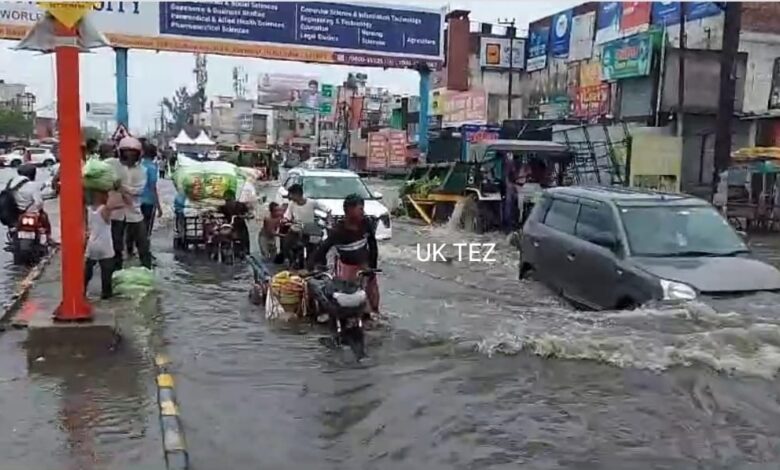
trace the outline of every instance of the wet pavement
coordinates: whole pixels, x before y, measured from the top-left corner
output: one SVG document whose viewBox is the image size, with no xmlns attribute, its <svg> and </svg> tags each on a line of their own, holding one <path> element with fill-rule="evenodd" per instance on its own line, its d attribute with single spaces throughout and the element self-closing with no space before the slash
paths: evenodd
<svg viewBox="0 0 780 470">
<path fill-rule="evenodd" d="M 443 227 L 427 228 L 410 221 L 395 220 L 393 239 L 380 246 L 382 304 L 387 320 L 368 335 L 368 360 L 356 365 L 349 353 L 331 350 L 321 345 L 322 330 L 272 323 L 246 298 L 251 276 L 245 266 L 217 266 L 194 254 L 175 254 L 172 248 L 169 222 L 162 220 L 153 240 L 161 299 L 152 316 L 153 328 L 171 357 L 192 468 L 279 469 L 510 469 L 521 465 L 530 469 L 774 468 L 780 452 L 780 405 L 776 373 L 780 365 L 780 300 L 774 295 L 696 303 L 673 308 L 597 313 L 576 311 L 535 283 L 517 281 L 517 256 L 504 237 L 464 235 Z M 99 455 L 113 455 L 114 468 L 130 468 L 140 454 L 155 453 L 145 443 L 151 440 L 154 423 L 143 404 L 154 395 L 144 386 L 148 371 L 142 351 L 128 355 L 125 374 L 100 370 L 109 376 L 93 386 L 84 378 L 67 393 L 71 371 L 54 369 L 62 378 L 37 383 L 24 364 L 6 358 L 13 380 L 5 385 L 24 397 L 0 394 L 29 434 L 42 433 L 44 442 L 65 443 L 60 408 L 69 409 L 67 397 L 103 396 L 106 416 L 124 417 L 136 426 L 101 426 L 99 421 L 86 421 L 92 434 L 91 449 Z M 448 262 L 419 262 L 416 243 L 456 243 L 464 240 L 498 244 L 495 264 L 458 261 L 452 248 Z M 0 450 L 33 468 L 48 468 L 49 457 L 0 430 Z M 780 266 L 776 238 L 759 236 L 752 244 L 760 255 Z M 375 182 L 392 202 L 392 183 Z M 160 190 L 170 204 L 172 189 L 167 180 Z M 2 349 L 13 343 L 6 333 L 0 340 Z"/>
</svg>

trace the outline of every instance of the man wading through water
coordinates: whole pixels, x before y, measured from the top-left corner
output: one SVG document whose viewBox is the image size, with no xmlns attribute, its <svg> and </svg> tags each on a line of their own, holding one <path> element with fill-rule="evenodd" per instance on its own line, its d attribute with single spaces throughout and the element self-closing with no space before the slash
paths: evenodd
<svg viewBox="0 0 780 470">
<path fill-rule="evenodd" d="M 123 197 L 125 205 L 122 209 L 111 211 L 111 227 L 112 237 L 115 254 L 115 270 L 121 270 L 123 266 L 123 255 L 126 233 L 137 250 L 142 266 L 151 269 L 152 263 L 147 232 L 141 210 L 141 197 L 146 186 L 146 169 L 139 162 L 143 151 L 143 147 L 140 141 L 132 137 L 124 137 L 118 145 L 119 158 L 110 158 L 105 161 L 113 165 L 120 181 L 119 190 Z"/>
<path fill-rule="evenodd" d="M 338 255 L 335 270 L 335 277 L 342 280 L 359 281 L 358 274 L 364 268 L 376 269 L 378 261 L 378 247 L 375 235 L 374 223 L 364 213 L 364 201 L 358 194 L 350 194 L 344 201 L 343 206 L 345 215 L 344 219 L 337 222 L 325 240 L 311 257 L 309 264 L 309 270 L 325 264 L 328 252 L 332 247 L 336 248 Z M 372 273 L 367 279 L 365 287 L 371 311 L 374 315 L 378 314 L 380 297 L 376 276 Z"/>
</svg>

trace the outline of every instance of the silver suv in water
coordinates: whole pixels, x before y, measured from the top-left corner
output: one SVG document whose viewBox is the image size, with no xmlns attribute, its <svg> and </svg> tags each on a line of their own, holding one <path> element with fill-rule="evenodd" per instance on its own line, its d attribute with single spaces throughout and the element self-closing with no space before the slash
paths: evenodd
<svg viewBox="0 0 780 470">
<path fill-rule="evenodd" d="M 739 235 L 713 206 L 702 200 L 685 195 L 620 188 L 592 187 L 559 187 L 546 191 L 523 227 L 519 275 L 521 279 L 532 277 L 546 284 L 572 302 L 593 309 L 633 308 L 651 300 L 692 300 L 700 296 L 745 294 L 760 291 L 780 290 L 780 271 L 768 264 L 751 258 L 750 251 Z"/>
</svg>

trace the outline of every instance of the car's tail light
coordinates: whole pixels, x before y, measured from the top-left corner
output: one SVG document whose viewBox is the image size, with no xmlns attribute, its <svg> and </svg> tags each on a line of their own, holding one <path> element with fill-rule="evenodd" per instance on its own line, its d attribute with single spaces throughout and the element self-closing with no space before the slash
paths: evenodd
<svg viewBox="0 0 780 470">
<path fill-rule="evenodd" d="M 36 224 L 36 219 L 33 217 L 22 217 L 21 220 L 21 225 L 23 226 L 27 226 L 34 227 Z"/>
</svg>

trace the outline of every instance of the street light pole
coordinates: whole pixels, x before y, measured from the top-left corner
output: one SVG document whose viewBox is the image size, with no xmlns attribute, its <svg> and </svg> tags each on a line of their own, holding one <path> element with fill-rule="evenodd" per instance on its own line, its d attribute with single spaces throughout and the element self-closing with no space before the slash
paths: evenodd
<svg viewBox="0 0 780 470">
<path fill-rule="evenodd" d="M 506 33 L 509 39 L 509 67 L 508 90 L 507 115 L 508 120 L 512 120 L 513 89 L 514 47 L 514 40 L 516 33 L 515 20 L 514 18 L 510 21 L 506 20 L 498 23 L 506 26 Z"/>
</svg>

